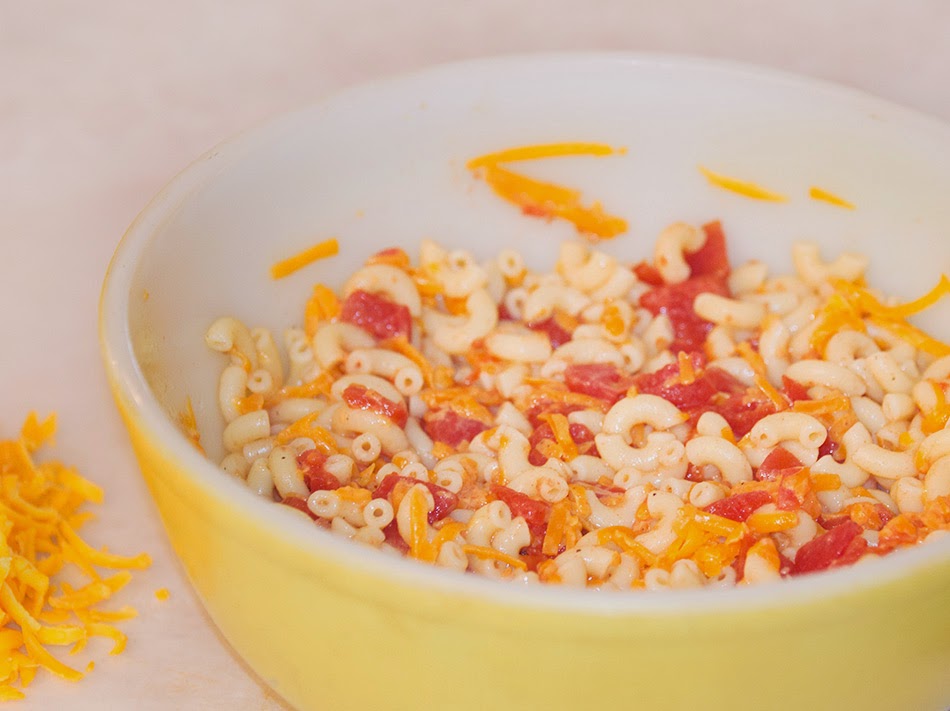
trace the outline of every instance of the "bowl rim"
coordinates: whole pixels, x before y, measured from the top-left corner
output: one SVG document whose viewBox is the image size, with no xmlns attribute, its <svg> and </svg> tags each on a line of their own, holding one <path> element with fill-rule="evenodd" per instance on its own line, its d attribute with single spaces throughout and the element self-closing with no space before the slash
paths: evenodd
<svg viewBox="0 0 950 711">
<path fill-rule="evenodd" d="M 703 71 L 824 94 L 914 125 L 914 129 L 934 131 L 950 142 L 950 125 L 932 116 L 874 96 L 858 89 L 771 68 L 736 61 L 682 54 L 612 51 L 572 51 L 508 54 L 439 64 L 343 88 L 301 108 L 270 118 L 223 141 L 199 156 L 170 180 L 142 210 L 123 234 L 105 273 L 99 301 L 99 336 L 101 355 L 116 396 L 136 410 L 142 422 L 195 485 L 297 547 L 363 573 L 434 593 L 460 595 L 514 608 L 547 609 L 591 614 L 716 613 L 732 610 L 754 611 L 805 603 L 883 587 L 937 565 L 950 565 L 950 537 L 854 566 L 758 585 L 711 589 L 648 591 L 631 594 L 543 585 L 518 585 L 445 570 L 362 546 L 325 531 L 259 497 L 225 475 L 212 461 L 200 454 L 172 422 L 150 388 L 133 350 L 129 322 L 129 295 L 139 260 L 150 238 L 189 196 L 214 178 L 225 163 L 240 161 L 243 147 L 292 119 L 348 98 L 370 97 L 381 89 L 434 81 L 462 73 L 490 73 L 531 66 L 625 64 L 632 69 L 651 71 L 664 67 L 690 72 Z"/>
</svg>

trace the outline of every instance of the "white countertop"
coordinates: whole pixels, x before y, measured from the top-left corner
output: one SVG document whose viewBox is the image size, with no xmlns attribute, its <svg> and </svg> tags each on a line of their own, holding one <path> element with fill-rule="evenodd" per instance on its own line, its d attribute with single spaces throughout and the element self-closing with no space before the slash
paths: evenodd
<svg viewBox="0 0 950 711">
<path fill-rule="evenodd" d="M 438 62 L 490 54 L 563 49 L 616 49 L 679 52 L 755 62 L 847 84 L 950 120 L 950 4 L 944 0 L 800 0 L 796 3 L 752 0 L 486 0 L 450 3 L 443 0 L 317 0 L 232 1 L 172 0 L 156 3 L 0 0 L 0 383 L 0 438 L 13 437 L 27 411 L 58 412 L 60 425 L 55 456 L 76 467 L 107 490 L 98 521 L 83 530 L 93 544 L 126 553 L 150 552 L 155 563 L 120 594 L 118 603 L 136 605 L 140 617 L 121 626 L 130 637 L 126 653 L 111 658 L 106 641 L 96 639 L 82 660 L 95 659 L 96 669 L 77 685 L 40 673 L 18 708 L 123 709 L 283 709 L 284 705 L 249 674 L 211 626 L 172 555 L 107 390 L 96 339 L 96 309 L 101 277 L 126 226 L 168 179 L 204 150 L 246 127 L 357 82 Z M 159 602 L 153 592 L 163 586 L 171 591 L 170 601 Z"/>
</svg>

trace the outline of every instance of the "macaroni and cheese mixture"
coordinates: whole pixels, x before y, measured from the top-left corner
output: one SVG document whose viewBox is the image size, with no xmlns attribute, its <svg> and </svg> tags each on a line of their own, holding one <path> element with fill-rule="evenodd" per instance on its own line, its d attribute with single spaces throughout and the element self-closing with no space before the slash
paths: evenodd
<svg viewBox="0 0 950 711">
<path fill-rule="evenodd" d="M 398 247 L 378 253 L 348 279 L 339 293 L 317 284 L 299 325 L 281 336 L 225 316 L 209 326 L 207 344 L 229 357 L 219 382 L 219 402 L 225 419 L 223 468 L 262 496 L 294 508 L 340 536 L 441 567 L 502 579 L 620 590 L 753 584 L 850 565 L 945 535 L 950 526 L 950 349 L 906 321 L 950 291 L 947 279 L 917 301 L 899 305 L 864 286 L 865 257 L 847 252 L 828 261 L 812 243 L 794 246 L 792 274 L 774 276 L 762 262 L 730 265 L 720 223 L 671 225 L 658 236 L 651 260 L 627 265 L 582 240 L 564 242 L 552 273 L 531 272 L 517 251 L 508 248 L 486 262 L 427 240 L 414 259 Z"/>
</svg>

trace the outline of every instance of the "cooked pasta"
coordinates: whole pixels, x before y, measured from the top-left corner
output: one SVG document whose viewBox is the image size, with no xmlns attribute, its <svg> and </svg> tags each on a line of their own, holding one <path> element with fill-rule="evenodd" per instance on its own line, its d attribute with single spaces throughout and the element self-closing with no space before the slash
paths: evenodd
<svg viewBox="0 0 950 711">
<path fill-rule="evenodd" d="M 262 496 L 292 506 L 332 533 L 441 567 L 503 579 L 614 590 L 649 590 L 756 584 L 847 565 L 929 540 L 950 528 L 950 348 L 906 323 L 909 316 L 941 295 L 894 307 L 863 286 L 867 259 L 851 253 L 825 261 L 814 244 L 794 247 L 791 275 L 772 275 L 761 261 L 731 267 L 719 223 L 696 227 L 679 223 L 662 232 L 651 261 L 625 265 L 581 241 L 564 243 L 552 273 L 534 273 L 510 247 L 488 262 L 426 240 L 416 265 L 400 248 L 380 252 L 347 280 L 339 296 L 318 285 L 299 328 L 288 330 L 284 360 L 270 332 L 224 316 L 209 327 L 207 344 L 225 356 L 217 394 L 225 424 L 223 469 Z"/>
</svg>

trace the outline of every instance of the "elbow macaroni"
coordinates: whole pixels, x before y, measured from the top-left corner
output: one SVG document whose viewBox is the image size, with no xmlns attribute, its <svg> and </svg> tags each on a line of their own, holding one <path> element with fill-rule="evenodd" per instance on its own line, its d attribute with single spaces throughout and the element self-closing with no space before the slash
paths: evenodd
<svg viewBox="0 0 950 711">
<path fill-rule="evenodd" d="M 249 327 L 230 315 L 214 321 L 205 335 L 209 348 L 228 357 L 217 382 L 217 399 L 224 421 L 220 467 L 259 495 L 287 503 L 337 535 L 443 567 L 508 580 L 616 590 L 653 590 L 776 582 L 801 571 L 813 542 L 847 519 L 861 531 L 854 560 L 882 555 L 905 545 L 909 525 L 923 542 L 950 528 L 950 355 L 935 357 L 922 341 L 896 335 L 854 300 L 850 322 L 837 323 L 834 308 L 861 290 L 867 259 L 850 253 L 825 262 L 814 244 L 797 244 L 792 252 L 794 275 L 772 277 L 762 262 L 750 262 L 711 277 L 688 303 L 691 316 L 649 306 L 662 290 L 690 289 L 695 253 L 716 248 L 708 230 L 677 223 L 659 235 L 651 266 L 665 285 L 656 290 L 642 272 L 577 240 L 562 244 L 552 274 L 533 273 L 513 248 L 482 264 L 469 253 L 423 241 L 417 269 L 399 249 L 380 254 L 345 280 L 341 299 L 359 291 L 409 313 L 410 331 L 390 340 L 330 312 L 284 334 L 284 357 L 269 329 Z M 703 329 L 692 349 L 675 348 L 688 328 Z"/>
</svg>

